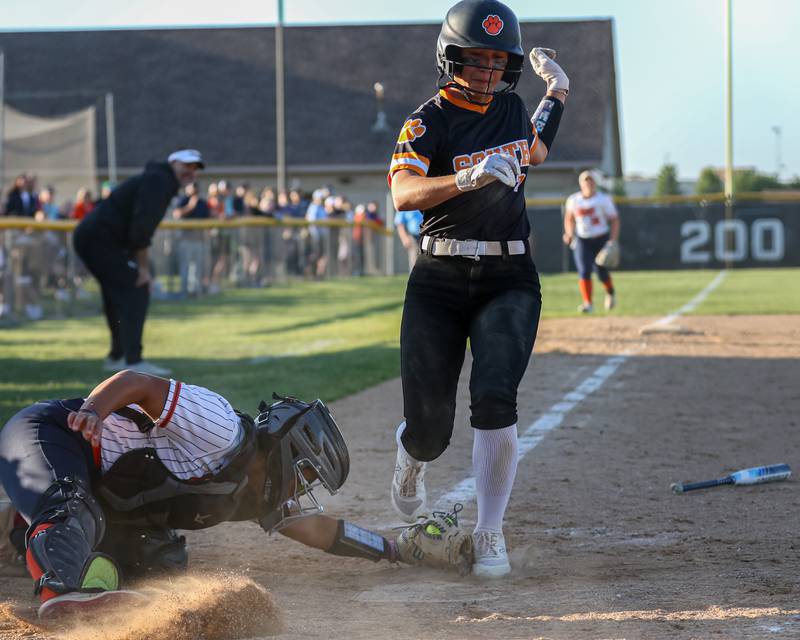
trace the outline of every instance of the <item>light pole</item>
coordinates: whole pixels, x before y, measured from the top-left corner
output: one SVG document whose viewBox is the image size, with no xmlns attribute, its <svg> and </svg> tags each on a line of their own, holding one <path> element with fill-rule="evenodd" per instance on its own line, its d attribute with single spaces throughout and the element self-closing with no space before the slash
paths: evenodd
<svg viewBox="0 0 800 640">
<path fill-rule="evenodd" d="M 777 125 L 771 127 L 771 129 L 775 135 L 776 141 L 776 178 L 780 180 L 783 167 L 781 152 L 781 140 L 782 128 Z"/>
<path fill-rule="evenodd" d="M 115 127 L 114 100 L 114 96 L 112 92 L 106 92 L 105 97 L 106 135 L 107 149 L 107 167 L 108 179 L 112 186 L 116 186 L 118 180 L 117 169 L 116 144 Z"/>
<path fill-rule="evenodd" d="M 371 129 L 374 132 L 383 132 L 388 130 L 388 127 L 384 108 L 385 86 L 380 82 L 375 82 L 373 86 L 376 98 L 377 110 L 376 120 Z"/>
<path fill-rule="evenodd" d="M 285 132 L 284 63 L 283 20 L 283 0 L 277 0 L 277 20 L 275 36 L 275 60 L 276 82 L 276 153 L 277 175 L 277 186 L 278 192 L 285 191 L 287 182 L 286 177 Z"/>
<path fill-rule="evenodd" d="M 732 57 L 732 0 L 726 0 L 725 17 L 726 21 L 725 38 L 725 63 L 726 67 L 725 100 L 725 179 L 724 183 L 725 193 L 725 215 L 726 225 L 730 225 L 734 214 L 733 208 L 735 196 L 733 178 L 733 102 L 732 98 L 733 90 Z M 731 253 L 731 242 L 730 233 L 725 234 L 725 268 L 730 270 L 732 266 Z"/>
<path fill-rule="evenodd" d="M 0 190 L 1 192 L 4 186 L 4 148 L 3 144 L 4 140 L 4 121 L 5 109 L 4 105 L 5 97 L 5 80 L 4 76 L 5 68 L 5 61 L 4 52 L 0 49 Z"/>
<path fill-rule="evenodd" d="M 725 195 L 726 201 L 731 201 L 734 197 L 733 174 L 733 103 L 732 99 L 733 89 L 732 60 L 732 0 L 726 0 L 725 18 L 726 22 L 725 37 L 725 63 L 726 67 L 725 98 Z"/>
</svg>

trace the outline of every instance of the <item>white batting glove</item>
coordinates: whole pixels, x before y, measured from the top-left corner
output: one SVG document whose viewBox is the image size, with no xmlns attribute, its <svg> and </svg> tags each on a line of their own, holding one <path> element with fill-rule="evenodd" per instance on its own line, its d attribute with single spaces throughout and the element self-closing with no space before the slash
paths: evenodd
<svg viewBox="0 0 800 640">
<path fill-rule="evenodd" d="M 458 171 L 456 175 L 456 186 L 461 191 L 469 191 L 481 188 L 491 182 L 498 180 L 510 188 L 517 187 L 517 176 L 521 173 L 519 162 L 514 155 L 502 153 L 495 153 L 487 156 L 480 162 L 472 167 Z"/>
<path fill-rule="evenodd" d="M 536 47 L 530 51 L 529 58 L 534 72 L 546 82 L 548 91 L 560 91 L 569 92 L 569 79 L 563 70 L 554 60 L 556 56 L 556 51 L 552 49 Z"/>
</svg>

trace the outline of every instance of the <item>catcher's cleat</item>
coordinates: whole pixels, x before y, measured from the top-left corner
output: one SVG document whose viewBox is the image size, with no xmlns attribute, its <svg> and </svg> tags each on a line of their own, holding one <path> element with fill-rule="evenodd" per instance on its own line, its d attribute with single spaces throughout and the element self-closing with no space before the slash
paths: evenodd
<svg viewBox="0 0 800 640">
<path fill-rule="evenodd" d="M 148 598 L 142 594 L 132 590 L 113 590 L 92 593 L 72 592 L 61 594 L 46 601 L 39 607 L 38 618 L 44 622 L 50 622 L 94 615 L 112 607 L 116 608 L 125 607 L 126 611 L 133 607 L 140 606 L 148 602 Z"/>
<path fill-rule="evenodd" d="M 427 463 L 415 460 L 404 449 L 402 444 L 398 443 L 398 447 L 395 470 L 392 482 L 391 493 L 391 501 L 394 508 L 405 522 L 414 523 L 419 516 L 427 513 L 426 492 L 424 481 L 424 474 Z"/>
<path fill-rule="evenodd" d="M 486 578 L 497 578 L 509 574 L 511 570 L 503 534 L 499 532 L 489 531 L 477 531 L 473 533 L 475 563 L 472 568 L 473 575 Z"/>
<path fill-rule="evenodd" d="M 593 312 L 593 305 L 590 303 L 582 303 L 577 307 L 578 312 L 586 314 Z"/>
<path fill-rule="evenodd" d="M 605 296 L 604 303 L 605 310 L 608 311 L 612 310 L 616 305 L 615 294 L 608 294 L 608 292 Z"/>
</svg>

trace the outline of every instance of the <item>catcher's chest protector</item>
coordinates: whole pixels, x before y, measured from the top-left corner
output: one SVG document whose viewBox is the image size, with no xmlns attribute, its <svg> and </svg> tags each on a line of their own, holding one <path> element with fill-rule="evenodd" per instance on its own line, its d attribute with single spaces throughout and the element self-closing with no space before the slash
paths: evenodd
<svg viewBox="0 0 800 640">
<path fill-rule="evenodd" d="M 176 529 L 201 529 L 231 520 L 239 508 L 243 491 L 248 481 L 247 472 L 256 450 L 255 432 L 253 424 L 247 416 L 240 416 L 240 422 L 245 432 L 238 451 L 221 472 L 212 476 L 190 480 L 177 479 L 163 464 L 154 449 L 140 449 L 124 453 L 102 477 L 96 489 L 104 504 L 120 514 L 122 520 L 145 520 L 166 525 Z"/>
</svg>

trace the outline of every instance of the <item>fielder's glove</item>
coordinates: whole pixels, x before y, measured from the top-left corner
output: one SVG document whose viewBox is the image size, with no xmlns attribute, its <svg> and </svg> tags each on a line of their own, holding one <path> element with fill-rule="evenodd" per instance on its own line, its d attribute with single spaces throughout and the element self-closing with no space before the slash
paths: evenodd
<svg viewBox="0 0 800 640">
<path fill-rule="evenodd" d="M 517 177 L 521 173 L 519 162 L 513 154 L 497 153 L 486 157 L 480 162 L 472 167 L 460 170 L 456 175 L 456 186 L 461 191 L 469 191 L 478 189 L 493 181 L 498 180 L 511 188 L 515 188 L 517 184 Z"/>
<path fill-rule="evenodd" d="M 461 529 L 458 523 L 457 514 L 462 508 L 462 504 L 455 504 L 452 512 L 448 513 L 434 511 L 432 516 L 421 516 L 418 523 L 406 528 L 397 538 L 396 543 L 400 562 L 440 569 L 456 569 L 460 575 L 468 575 L 474 561 L 473 542 L 472 535 Z"/>
<path fill-rule="evenodd" d="M 613 240 L 609 240 L 598 253 L 595 259 L 595 263 L 599 266 L 611 269 L 615 269 L 619 266 L 620 258 L 620 251 L 619 244 Z"/>
<path fill-rule="evenodd" d="M 540 47 L 536 47 L 531 50 L 529 56 L 534 72 L 546 82 L 548 91 L 562 91 L 565 93 L 569 93 L 569 80 L 566 74 L 560 66 L 554 61 L 556 56 L 556 50 Z"/>
</svg>

